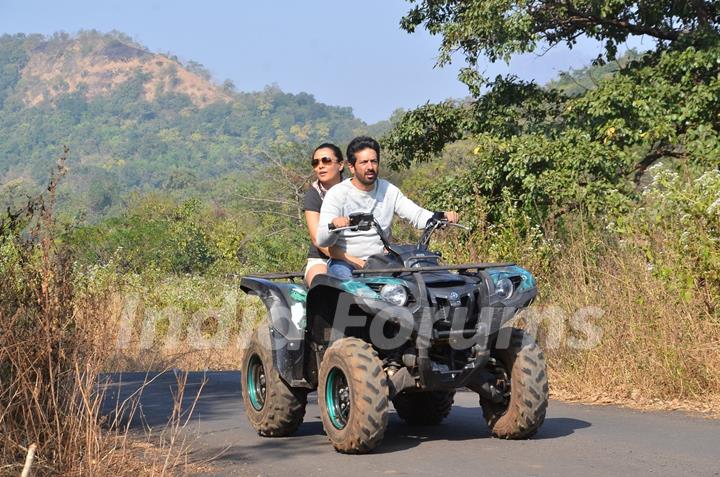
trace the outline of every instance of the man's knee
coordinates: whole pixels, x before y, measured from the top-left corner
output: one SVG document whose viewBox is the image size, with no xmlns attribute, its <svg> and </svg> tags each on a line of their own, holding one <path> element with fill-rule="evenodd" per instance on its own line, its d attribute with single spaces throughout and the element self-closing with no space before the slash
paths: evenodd
<svg viewBox="0 0 720 477">
<path fill-rule="evenodd" d="M 338 278 L 345 279 L 352 277 L 352 272 L 354 268 L 350 263 L 340 260 L 331 259 L 328 264 L 328 273 Z"/>
</svg>

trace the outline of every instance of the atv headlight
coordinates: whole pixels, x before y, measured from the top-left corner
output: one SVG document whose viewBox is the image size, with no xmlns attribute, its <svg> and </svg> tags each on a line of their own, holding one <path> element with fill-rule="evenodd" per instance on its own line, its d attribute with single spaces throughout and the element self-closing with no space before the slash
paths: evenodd
<svg viewBox="0 0 720 477">
<path fill-rule="evenodd" d="M 405 305 L 408 299 L 408 294 L 404 286 L 396 284 L 386 284 L 381 288 L 380 292 L 380 296 L 385 300 L 397 306 L 401 306 Z"/>
<path fill-rule="evenodd" d="M 505 277 L 500 279 L 496 282 L 495 287 L 496 295 L 502 299 L 506 299 L 511 297 L 513 293 L 514 289 L 512 281 L 509 278 Z"/>
</svg>

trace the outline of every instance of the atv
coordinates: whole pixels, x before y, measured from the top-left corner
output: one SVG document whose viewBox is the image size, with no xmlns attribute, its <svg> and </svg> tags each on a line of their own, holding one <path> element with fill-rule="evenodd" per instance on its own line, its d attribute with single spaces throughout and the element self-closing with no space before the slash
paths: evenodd
<svg viewBox="0 0 720 477">
<path fill-rule="evenodd" d="M 364 268 L 354 271 L 352 279 L 339 279 L 330 275 L 317 275 L 309 289 L 293 280 L 302 279 L 302 274 L 294 273 L 242 277 L 241 290 L 259 297 L 267 307 L 268 317 L 254 333 L 242 359 L 242 394 L 248 419 L 259 435 L 271 437 L 292 435 L 303 421 L 308 392 L 317 389 L 323 427 L 336 451 L 353 454 L 369 452 L 382 441 L 392 401 L 398 416 L 411 425 L 435 425 L 449 415 L 457 388 L 466 388 L 478 394 L 484 417 L 493 437 L 522 440 L 535 434 L 544 421 L 549 396 L 544 355 L 532 336 L 508 323 L 537 296 L 537 287 L 532 273 L 511 263 L 474 263 L 443 266 L 440 253 L 429 250 L 430 236 L 439 228 L 454 226 L 437 213 L 430 219 L 417 245 L 391 244 L 371 214 L 361 213 L 350 216 L 350 226 L 335 230 L 375 230 L 383 241 L 385 253 L 369 257 Z"/>
</svg>

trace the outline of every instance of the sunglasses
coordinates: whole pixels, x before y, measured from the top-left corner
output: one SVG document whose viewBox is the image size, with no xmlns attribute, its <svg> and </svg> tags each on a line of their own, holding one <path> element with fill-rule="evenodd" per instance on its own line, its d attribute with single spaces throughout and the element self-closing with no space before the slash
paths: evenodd
<svg viewBox="0 0 720 477">
<path fill-rule="evenodd" d="M 329 157 L 326 156 L 319 159 L 317 159 L 313 158 L 311 162 L 313 168 L 317 167 L 322 161 L 322 164 L 327 165 L 331 164 L 336 161 L 335 160 Z"/>
</svg>

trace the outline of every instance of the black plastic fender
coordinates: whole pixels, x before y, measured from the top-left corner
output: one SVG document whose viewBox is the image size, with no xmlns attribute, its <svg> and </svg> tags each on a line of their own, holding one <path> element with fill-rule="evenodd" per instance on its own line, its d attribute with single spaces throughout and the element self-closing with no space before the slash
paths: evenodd
<svg viewBox="0 0 720 477">
<path fill-rule="evenodd" d="M 253 277 L 242 277 L 240 285 L 241 290 L 250 295 L 258 296 L 264 303 L 268 311 L 268 325 L 270 329 L 273 363 L 281 377 L 291 386 L 312 388 L 312 386 L 306 379 L 304 375 L 305 363 L 305 351 L 304 338 L 306 321 L 305 312 L 305 303 L 307 295 L 305 287 L 292 283 L 278 283 L 266 279 Z"/>
<path fill-rule="evenodd" d="M 332 340 L 331 336 L 332 326 L 334 322 L 340 297 L 344 292 L 342 284 L 343 280 L 334 277 L 330 275 L 322 274 L 316 276 L 311 287 L 308 291 L 307 320 L 307 327 L 309 331 L 309 337 L 318 344 L 327 346 Z"/>
</svg>

